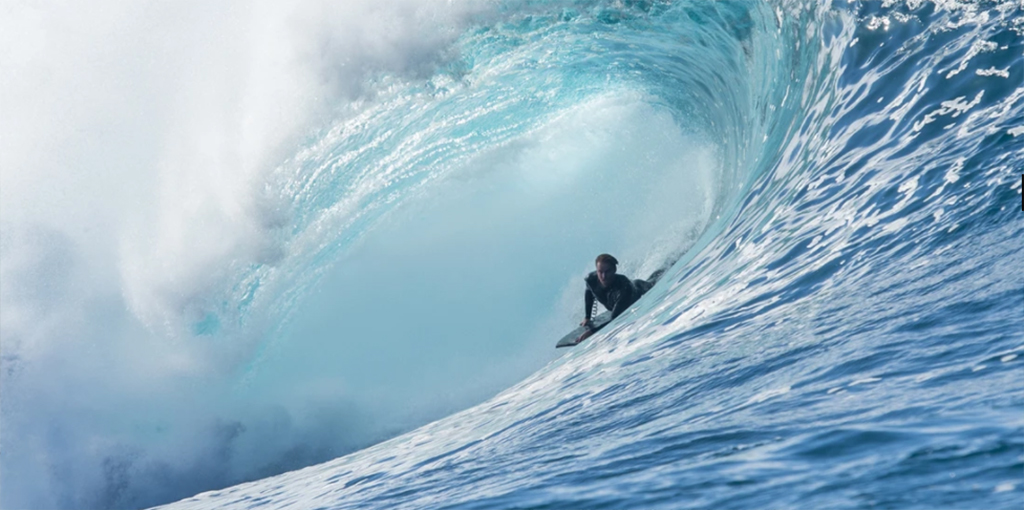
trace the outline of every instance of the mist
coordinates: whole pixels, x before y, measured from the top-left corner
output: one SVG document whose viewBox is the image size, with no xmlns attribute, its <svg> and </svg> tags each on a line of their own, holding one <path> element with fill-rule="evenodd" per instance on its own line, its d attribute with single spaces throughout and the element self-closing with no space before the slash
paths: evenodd
<svg viewBox="0 0 1024 510">
<path fill-rule="evenodd" d="M 191 328 L 199 301 L 228 280 L 230 265 L 272 261 L 281 254 L 273 233 L 286 221 L 287 209 L 264 191 L 268 174 L 306 138 L 351 101 L 373 99 L 363 84 L 374 72 L 413 77 L 427 73 L 443 56 L 465 17 L 481 10 L 448 2 L 304 2 L 282 6 L 272 2 L 142 4 L 107 0 L 101 3 L 57 2 L 7 2 L 0 24 L 0 330 L 3 368 L 2 409 L 3 428 L 0 505 L 5 508 L 85 508 L 142 507 L 326 459 L 385 436 L 386 432 L 348 425 L 361 418 L 342 401 L 298 419 L 277 408 L 229 404 L 240 364 L 251 358 L 262 337 L 253 329 L 229 332 L 216 340 L 195 337 Z"/>
</svg>

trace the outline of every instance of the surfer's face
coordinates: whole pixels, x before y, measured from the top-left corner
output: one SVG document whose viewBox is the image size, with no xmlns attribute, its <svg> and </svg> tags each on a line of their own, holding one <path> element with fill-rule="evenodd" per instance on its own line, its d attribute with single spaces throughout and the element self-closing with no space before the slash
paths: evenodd
<svg viewBox="0 0 1024 510">
<path fill-rule="evenodd" d="M 603 287 L 607 287 L 616 272 L 615 266 L 607 263 L 600 263 L 596 265 L 596 272 L 600 283 Z"/>
</svg>

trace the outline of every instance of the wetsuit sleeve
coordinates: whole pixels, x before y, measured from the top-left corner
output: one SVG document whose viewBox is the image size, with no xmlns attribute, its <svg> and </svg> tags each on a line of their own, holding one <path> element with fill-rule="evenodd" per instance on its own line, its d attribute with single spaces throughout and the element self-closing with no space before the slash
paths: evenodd
<svg viewBox="0 0 1024 510">
<path fill-rule="evenodd" d="M 618 298 L 614 304 L 611 311 L 612 315 L 612 320 L 616 318 L 632 305 L 636 300 L 635 295 L 636 291 L 630 281 L 626 280 L 626 284 L 622 286 L 622 291 L 618 294 Z"/>
<path fill-rule="evenodd" d="M 591 290 L 588 287 L 585 291 L 585 318 L 590 321 L 593 308 L 595 297 Z"/>
<path fill-rule="evenodd" d="M 626 299 L 624 295 L 616 302 L 611 312 L 611 318 L 614 319 L 616 318 L 628 308 L 628 305 L 629 299 Z"/>
</svg>

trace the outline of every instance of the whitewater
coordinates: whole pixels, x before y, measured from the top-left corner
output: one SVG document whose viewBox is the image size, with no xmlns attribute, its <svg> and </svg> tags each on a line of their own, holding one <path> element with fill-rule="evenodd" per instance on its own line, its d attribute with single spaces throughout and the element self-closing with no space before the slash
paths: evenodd
<svg viewBox="0 0 1024 510">
<path fill-rule="evenodd" d="M 429 1 L 182 4 L 152 7 L 112 0 L 99 7 L 11 3 L 1 24 L 0 252 L 0 508 L 332 509 L 615 508 L 1019 508 L 1024 492 L 1024 4 L 1019 1 Z M 604 251 L 621 260 L 619 272 L 638 279 L 670 262 L 663 279 L 628 312 L 578 347 L 556 350 L 553 344 L 583 318 L 583 278 Z"/>
</svg>

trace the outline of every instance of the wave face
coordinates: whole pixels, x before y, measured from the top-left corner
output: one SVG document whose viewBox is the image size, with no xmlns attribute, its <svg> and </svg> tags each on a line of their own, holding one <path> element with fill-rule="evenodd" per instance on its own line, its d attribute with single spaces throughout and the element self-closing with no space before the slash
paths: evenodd
<svg viewBox="0 0 1024 510">
<path fill-rule="evenodd" d="M 473 7 L 434 21 L 444 28 L 429 37 L 413 29 L 431 18 L 396 27 L 414 34 L 401 59 L 384 50 L 334 62 L 359 68 L 360 81 L 344 82 L 323 127 L 268 171 L 248 175 L 204 195 L 220 208 L 191 207 L 189 214 L 138 221 L 123 230 L 114 287 L 61 323 L 50 309 L 75 294 L 67 276 L 39 268 L 75 259 L 75 245 L 55 230 L 4 227 L 3 507 L 144 507 L 310 465 L 389 439 L 333 461 L 182 500 L 166 508 L 853 508 L 1012 508 L 1024 492 L 1024 380 L 1021 376 L 1024 293 L 1014 268 L 1024 267 L 1020 169 L 1024 167 L 1024 13 L 1019 3 L 906 3 L 823 5 L 792 2 L 530 2 Z M 657 286 L 617 322 L 569 352 L 552 350 L 553 342 L 580 319 L 581 276 L 598 252 L 613 252 L 635 278 L 677 259 Z M 48 342 L 54 328 L 74 328 L 79 342 Z"/>
</svg>

